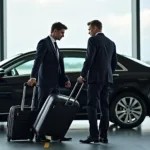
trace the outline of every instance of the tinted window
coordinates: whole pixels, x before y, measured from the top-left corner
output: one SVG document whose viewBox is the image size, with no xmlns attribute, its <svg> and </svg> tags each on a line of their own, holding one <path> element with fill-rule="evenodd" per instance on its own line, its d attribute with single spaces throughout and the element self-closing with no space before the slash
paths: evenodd
<svg viewBox="0 0 150 150">
<path fill-rule="evenodd" d="M 117 70 L 123 70 L 119 65 L 118 63 L 116 69 Z"/>
<path fill-rule="evenodd" d="M 15 68 L 17 71 L 19 75 L 30 74 L 31 74 L 31 71 L 33 66 L 34 60 L 30 60 L 30 61 L 24 63 L 20 65 Z"/>
<path fill-rule="evenodd" d="M 84 63 L 85 58 L 81 58 L 77 57 L 79 58 L 71 57 L 65 57 L 64 60 L 65 72 L 80 72 L 83 66 L 83 61 Z"/>
<path fill-rule="evenodd" d="M 128 70 L 124 65 L 119 62 L 117 62 L 117 66 L 115 71 L 128 71 Z"/>
<path fill-rule="evenodd" d="M 65 72 L 80 72 L 83 66 L 83 64 L 85 60 L 85 52 L 87 51 L 81 50 L 75 50 L 71 49 L 73 50 L 69 49 L 71 50 L 63 50 L 64 62 Z"/>
<path fill-rule="evenodd" d="M 19 60 L 15 60 L 5 71 L 6 72 L 6 76 L 10 76 L 23 75 L 27 75 L 31 74 L 31 72 L 34 62 L 34 55 L 30 55 L 30 56 L 20 58 Z"/>
</svg>

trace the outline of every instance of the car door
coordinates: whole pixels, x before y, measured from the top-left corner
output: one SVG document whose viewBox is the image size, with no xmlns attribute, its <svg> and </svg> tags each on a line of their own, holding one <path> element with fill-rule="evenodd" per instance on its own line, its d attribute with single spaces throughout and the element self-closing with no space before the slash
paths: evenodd
<svg viewBox="0 0 150 150">
<path fill-rule="evenodd" d="M 124 65 L 122 60 L 120 56 L 118 56 L 118 59 L 117 66 L 114 73 L 113 74 L 113 78 L 114 82 L 112 86 L 110 87 L 112 87 L 110 91 L 110 97 L 114 95 L 112 94 L 115 94 L 115 91 L 119 89 L 120 89 L 120 91 L 123 86 L 125 82 L 124 77 L 128 72 L 128 70 L 125 65 Z"/>
<path fill-rule="evenodd" d="M 12 105 L 20 105 L 21 103 L 22 97 L 23 85 L 29 78 L 34 61 L 34 56 L 30 55 L 22 57 L 19 57 L 21 58 L 14 61 L 6 67 L 5 68 L 5 76 L 0 80 L 3 82 L 0 82 L 0 89 L 1 93 L 0 94 L 0 113 L 8 113 L 9 110 Z M 26 104 L 30 104 L 32 93 L 31 88 L 30 88 L 27 90 L 26 101 L 27 99 Z"/>
</svg>

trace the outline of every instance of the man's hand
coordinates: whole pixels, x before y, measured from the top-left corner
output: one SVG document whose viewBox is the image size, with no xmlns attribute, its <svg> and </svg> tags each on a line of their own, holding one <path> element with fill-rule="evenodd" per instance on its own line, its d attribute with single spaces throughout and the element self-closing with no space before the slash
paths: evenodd
<svg viewBox="0 0 150 150">
<path fill-rule="evenodd" d="M 65 84 L 66 89 L 67 88 L 70 88 L 71 86 L 71 82 L 69 81 L 68 80 Z"/>
<path fill-rule="evenodd" d="M 77 81 L 80 83 L 82 83 L 86 80 L 81 76 L 77 78 Z"/>
<path fill-rule="evenodd" d="M 31 86 L 38 84 L 37 83 L 35 78 L 30 78 L 27 82 L 28 85 Z"/>
</svg>

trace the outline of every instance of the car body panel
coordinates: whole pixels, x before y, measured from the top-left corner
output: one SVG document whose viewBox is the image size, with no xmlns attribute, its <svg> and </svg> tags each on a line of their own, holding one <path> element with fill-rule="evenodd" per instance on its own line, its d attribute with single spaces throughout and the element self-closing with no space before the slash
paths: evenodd
<svg viewBox="0 0 150 150">
<path fill-rule="evenodd" d="M 35 51 L 17 55 L 11 59 L 5 60 L 5 62 L 0 62 L 0 66 L 1 70 L 5 72 L 5 76 L 0 78 L 0 115 L 7 114 L 9 109 L 12 105 L 17 105 L 21 104 L 23 85 L 23 83 L 27 81 L 30 77 L 30 75 L 35 56 Z M 144 101 L 146 102 L 147 106 L 150 106 L 150 95 L 149 97 L 150 89 L 150 66 L 143 64 L 138 61 L 133 60 L 131 58 L 118 54 L 118 64 L 116 70 L 114 74 L 114 83 L 111 87 L 110 98 L 110 104 L 113 100 L 119 93 L 127 91 L 132 91 L 137 93 L 141 95 Z M 86 49 L 65 48 L 60 50 L 62 54 L 63 52 L 65 67 L 65 71 L 69 78 L 73 86 L 69 89 L 62 87 L 60 87 L 61 94 L 69 95 L 79 76 L 82 68 L 85 57 Z M 81 107 L 77 115 L 76 119 L 87 119 L 86 114 L 87 89 L 87 82 L 85 84 L 78 99 Z M 27 99 L 26 104 L 30 104 L 31 99 L 32 95 L 31 87 L 27 92 L 26 99 Z M 73 96 L 74 97 L 77 92 L 77 89 Z M 23 69 L 20 67 L 24 65 Z M 36 103 L 37 101 L 37 94 L 36 96 Z M 150 113 L 148 109 L 148 116 Z"/>
</svg>

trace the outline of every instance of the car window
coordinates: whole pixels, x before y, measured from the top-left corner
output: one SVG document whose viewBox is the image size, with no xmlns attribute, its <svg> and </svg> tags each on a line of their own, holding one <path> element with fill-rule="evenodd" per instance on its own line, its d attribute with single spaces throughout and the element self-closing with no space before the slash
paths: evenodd
<svg viewBox="0 0 150 150">
<path fill-rule="evenodd" d="M 85 60 L 85 58 L 75 57 L 65 57 L 64 60 L 65 72 L 80 72 L 83 66 L 83 64 Z"/>
<path fill-rule="evenodd" d="M 31 74 L 31 71 L 33 66 L 34 60 L 30 60 L 30 61 L 24 63 L 20 65 L 15 68 L 19 75 L 30 74 Z"/>
<path fill-rule="evenodd" d="M 123 70 L 121 66 L 120 66 L 117 62 L 116 71 L 121 70 Z"/>
<path fill-rule="evenodd" d="M 114 71 L 128 71 L 126 67 L 122 64 L 119 62 L 117 62 L 116 70 Z"/>
</svg>

